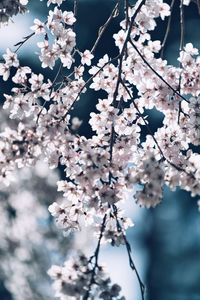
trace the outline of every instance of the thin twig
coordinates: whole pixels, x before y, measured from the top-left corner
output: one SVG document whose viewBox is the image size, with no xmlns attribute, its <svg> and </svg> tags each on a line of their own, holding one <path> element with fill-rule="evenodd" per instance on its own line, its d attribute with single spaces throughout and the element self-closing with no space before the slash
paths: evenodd
<svg viewBox="0 0 200 300">
<path fill-rule="evenodd" d="M 19 42 L 13 46 L 18 46 L 16 50 L 14 51 L 15 53 L 21 48 L 24 43 L 28 41 L 31 37 L 35 35 L 35 32 L 34 32 L 29 35 L 23 38 L 25 39 L 23 41 Z"/>
<path fill-rule="evenodd" d="M 67 111 L 63 116 L 62 119 L 63 121 L 66 117 L 68 113 L 69 114 L 73 107 L 75 103 L 81 94 L 83 90 L 93 78 L 97 76 L 99 72 L 101 72 L 105 66 L 113 62 L 119 58 L 121 56 L 119 55 L 114 58 L 105 63 L 100 69 L 99 67 L 99 70 L 89 78 L 81 88 L 75 99 Z"/>
<path fill-rule="evenodd" d="M 118 10 L 118 4 L 120 4 L 121 0 L 119 0 L 119 1 L 111 13 L 111 14 L 106 22 L 101 28 L 100 32 L 97 39 L 94 43 L 90 52 L 93 54 L 94 54 L 94 50 L 95 51 L 98 44 L 106 28 L 109 24 L 116 11 L 116 6 Z M 73 53 L 72 58 L 76 52 L 80 54 L 78 55 L 81 55 L 81 52 L 77 49 L 75 49 L 74 54 Z M 74 75 L 75 71 L 74 71 L 69 75 L 67 76 L 70 77 Z M 79 68 L 83 65 L 81 64 L 77 67 Z M 107 26 L 104 29 L 105 24 Z M 109 23 L 108 21 L 109 19 Z"/>
<path fill-rule="evenodd" d="M 180 38 L 180 45 L 179 50 L 180 52 L 183 51 L 184 35 L 184 15 L 183 4 L 183 0 L 180 0 L 180 7 L 179 5 L 180 13 L 180 27 L 181 31 Z M 179 94 L 181 91 L 181 83 L 183 67 L 181 61 L 179 65 L 179 66 L 181 69 L 181 71 L 179 77 L 179 83 L 178 88 Z M 179 103 L 178 118 L 178 125 L 180 122 L 180 115 L 182 111 L 181 104 L 182 101 L 180 99 Z"/>
<path fill-rule="evenodd" d="M 120 69 L 121 71 L 122 63 L 122 53 L 124 54 L 127 45 L 128 39 L 128 35 L 130 35 L 133 24 L 136 16 L 142 6 L 145 2 L 145 0 L 141 0 L 138 4 L 132 17 L 131 20 L 130 26 L 127 35 L 127 37 L 125 41 L 124 46 L 120 54 L 116 57 L 112 59 L 108 62 L 101 68 L 98 70 L 99 71 L 87 80 L 87 81 L 82 87 L 79 92 L 77 96 L 67 111 L 62 118 L 62 120 L 64 120 L 69 112 L 71 111 L 75 103 L 79 97 L 81 93 L 86 86 L 108 63 L 111 63 L 117 59 L 121 56 L 120 65 Z M 91 54 L 92 52 L 93 54 L 100 39 L 100 38 L 105 30 L 117 9 L 121 2 L 121 0 L 119 0 L 117 4 L 113 10 L 110 16 L 107 21 L 103 26 L 103 30 L 100 35 L 97 39 L 93 47 L 92 46 Z M 117 96 L 118 88 L 118 87 L 116 87 L 116 94 Z M 73 71 L 72 75 L 74 73 Z M 104 25 L 107 24 L 106 26 Z M 108 21 L 109 19 L 109 22 Z"/>
<path fill-rule="evenodd" d="M 116 104 L 116 100 L 118 92 L 120 80 L 121 80 L 122 66 L 123 58 L 125 51 L 127 47 L 127 44 L 130 39 L 130 37 L 133 25 L 134 22 L 136 17 L 142 6 L 145 2 L 145 0 L 141 0 L 138 4 L 137 8 L 136 8 L 134 13 L 131 19 L 130 25 L 128 30 L 127 35 L 122 48 L 120 55 L 120 59 L 119 63 L 118 74 L 116 86 L 113 96 L 113 105 L 115 108 Z"/>
<path fill-rule="evenodd" d="M 35 35 L 35 32 L 31 33 L 30 35 L 23 37 L 24 40 L 19 42 L 13 46 L 18 46 L 18 48 L 14 51 L 15 53 L 21 48 L 23 44 L 31 38 L 31 37 Z M 43 23 L 46 25 L 47 24 L 47 20 Z"/>
<path fill-rule="evenodd" d="M 111 13 L 111 14 L 105 24 L 103 25 L 100 33 L 91 50 L 92 55 L 93 54 L 104 32 L 115 14 L 118 9 L 120 4 L 122 0 L 119 0 L 118 2 Z M 75 99 L 71 105 L 62 118 L 62 120 L 64 120 L 69 112 L 71 111 L 75 103 L 78 99 L 80 95 L 83 90 L 92 79 L 104 68 L 107 64 L 112 62 L 119 58 L 119 54 L 118 56 L 112 59 L 108 62 L 102 67 L 92 76 L 90 77 L 82 87 L 79 92 Z M 77 11 L 78 0 L 75 0 L 74 5 L 74 11 L 76 15 Z M 74 73 L 74 71 L 68 76 L 68 77 L 72 76 Z M 79 51 L 77 50 L 76 50 L 77 52 Z M 80 64 L 79 68 L 81 66 Z"/>
<path fill-rule="evenodd" d="M 176 165 L 167 158 L 165 156 L 162 150 L 150 128 L 146 120 L 143 116 L 133 98 L 133 97 L 130 92 L 126 85 L 121 81 L 122 84 L 126 90 L 129 95 L 130 99 L 132 99 L 132 102 L 139 115 L 142 119 L 145 124 L 146 127 L 148 131 L 152 137 L 163 159 L 164 160 L 166 161 L 173 167 L 177 170 L 185 173 L 189 176 L 193 178 L 194 178 L 194 175 L 190 173 L 188 173 L 182 168 Z"/>
<path fill-rule="evenodd" d="M 88 288 L 88 289 L 83 297 L 83 300 L 85 300 L 89 299 L 89 296 L 92 285 L 94 283 L 94 279 L 96 271 L 96 270 L 99 266 L 98 265 L 98 260 L 100 248 L 101 242 L 105 228 L 107 216 L 107 214 L 105 214 L 101 225 L 101 229 L 99 237 L 97 246 L 93 256 L 92 255 L 88 262 L 92 262 L 93 259 L 95 259 L 94 265 L 92 271 L 90 282 Z"/>
<path fill-rule="evenodd" d="M 161 81 L 162 81 L 177 95 L 185 101 L 189 103 L 189 101 L 184 97 L 176 90 L 158 73 L 147 61 L 143 56 L 136 46 L 132 41 L 130 38 L 129 41 L 138 54 L 146 65 L 158 76 L 156 77 L 159 77 Z"/>
<path fill-rule="evenodd" d="M 56 81 L 60 74 L 61 74 L 63 66 L 63 63 L 61 62 L 57 73 L 55 77 L 51 86 L 50 92 L 49 94 L 49 98 L 50 98 L 53 91 L 54 86 L 56 85 Z M 38 121 L 41 114 L 45 106 L 47 101 L 45 100 L 41 109 L 37 116 L 36 124 L 38 124 Z"/>
<path fill-rule="evenodd" d="M 78 0 L 74 0 L 74 16 L 76 19 L 77 20 L 78 5 Z M 72 29 L 75 33 L 75 22 L 72 26 Z"/>
<path fill-rule="evenodd" d="M 121 225 L 118 219 L 117 212 L 117 208 L 114 204 L 113 206 L 114 216 L 115 216 L 117 227 L 118 232 L 121 233 L 124 240 L 125 245 L 126 247 L 129 260 L 129 264 L 131 269 L 135 272 L 137 279 L 139 283 L 141 292 L 142 300 L 144 300 L 145 288 L 145 286 L 140 277 L 138 272 L 131 255 L 131 248 L 130 244 L 127 239 L 124 233 Z"/>
<path fill-rule="evenodd" d="M 180 22 L 181 32 L 180 41 L 180 45 L 179 50 L 181 51 L 183 50 L 184 36 L 184 15 L 183 4 L 183 0 L 180 0 L 180 7 L 179 5 L 180 11 Z"/>
<path fill-rule="evenodd" d="M 112 104 L 116 109 L 116 101 L 118 93 L 118 91 L 121 79 L 122 67 L 123 57 L 125 53 L 127 48 L 127 44 L 130 39 L 130 37 L 133 25 L 136 17 L 142 6 L 145 2 L 145 0 L 141 0 L 138 4 L 132 17 L 131 16 L 131 20 L 128 31 L 127 30 L 127 35 L 120 53 L 120 59 L 119 63 L 118 72 L 117 81 L 115 89 L 113 96 L 113 100 Z M 112 124 L 111 132 L 110 147 L 110 164 L 112 161 L 112 157 L 114 141 L 115 132 L 114 131 L 114 125 Z"/>
<path fill-rule="evenodd" d="M 129 21 L 129 16 L 128 12 L 129 4 L 129 0 L 124 0 L 124 9 L 125 13 L 126 25 L 126 31 L 128 29 Z"/>
<path fill-rule="evenodd" d="M 121 2 L 121 0 L 119 0 L 117 4 L 115 6 L 109 17 L 103 26 L 101 26 L 99 31 L 101 32 L 98 33 L 98 37 L 93 46 L 91 50 L 92 55 L 94 53 L 97 46 L 101 38 L 107 27 L 111 21 L 116 12 L 119 8 L 119 6 Z"/>
<path fill-rule="evenodd" d="M 170 15 L 168 19 L 168 22 L 167 27 L 163 41 L 161 47 L 161 52 L 160 57 L 163 58 L 164 50 L 165 46 L 169 33 L 171 25 L 172 12 L 175 1 L 176 0 L 172 0 L 170 8 Z"/>
</svg>

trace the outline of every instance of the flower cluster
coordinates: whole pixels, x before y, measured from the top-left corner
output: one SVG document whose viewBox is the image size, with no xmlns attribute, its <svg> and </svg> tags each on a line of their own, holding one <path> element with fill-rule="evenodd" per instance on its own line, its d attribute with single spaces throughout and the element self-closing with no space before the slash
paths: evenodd
<svg viewBox="0 0 200 300">
<path fill-rule="evenodd" d="M 107 242 L 111 243 L 112 246 L 117 246 L 124 245 L 126 241 L 125 242 L 126 231 L 128 228 L 133 226 L 133 224 L 130 218 L 123 217 L 121 211 L 118 211 L 117 215 L 117 219 L 116 220 L 116 216 L 111 213 L 110 218 L 106 221 L 103 235 L 102 240 L 102 242 Z M 99 232 L 100 230 L 100 225 L 97 225 L 96 232 Z"/>
<path fill-rule="evenodd" d="M 54 265 L 49 269 L 48 273 L 55 282 L 54 282 L 53 286 L 56 292 L 55 296 L 61 299 L 80 299 L 82 296 L 84 300 L 87 294 L 92 300 L 95 297 L 99 299 L 110 300 L 124 300 L 124 297 L 119 297 L 120 290 L 121 290 L 120 286 L 116 284 L 112 284 L 110 279 L 105 272 L 103 266 L 96 265 L 94 266 L 90 258 L 89 261 L 83 253 L 79 253 L 77 256 L 66 261 L 63 267 L 57 266 L 59 265 Z M 94 274 L 94 268 L 98 270 Z M 92 290 L 91 288 L 91 284 L 93 284 Z"/>
<path fill-rule="evenodd" d="M 37 19 L 34 20 L 35 25 L 30 28 L 36 33 L 34 34 L 43 34 L 45 38 L 44 37 L 44 42 L 39 42 L 38 46 L 41 50 L 41 54 L 39 57 L 42 63 L 42 67 L 44 68 L 48 67 L 53 69 L 56 61 L 59 57 L 64 67 L 66 67 L 70 69 L 73 61 L 73 58 L 71 54 L 72 51 L 75 46 L 75 34 L 71 27 L 76 20 L 72 12 L 65 11 L 63 12 L 55 6 L 54 11 L 49 11 L 49 15 L 47 21 L 44 23 Z M 53 35 L 54 39 L 54 43 L 51 45 L 49 45 L 49 39 L 47 29 Z"/>
<path fill-rule="evenodd" d="M 152 41 L 150 32 L 156 28 L 156 17 L 163 19 L 170 15 L 170 7 L 161 0 L 141 0 L 134 7 L 128 5 L 125 19 L 120 23 L 121 29 L 113 37 L 120 53 L 112 59 L 106 54 L 92 65 L 95 48 L 81 52 L 76 44 L 75 22 L 76 18 L 73 12 L 60 10 L 61 0 L 48 0 L 47 5 L 56 4 L 54 10 L 50 10 L 45 22 L 35 19 L 32 28 L 33 34 L 42 34 L 43 41 L 39 42 L 41 67 L 53 70 L 58 59 L 60 65 L 53 80 L 46 78 L 42 73 L 36 74 L 27 66 L 21 66 L 16 53 L 8 49 L 3 56 L 3 61 L 0 65 L 0 74 L 5 82 L 11 73 L 14 86 L 11 90 L 11 95 L 5 94 L 5 101 L 3 105 L 14 125 L 5 127 L 0 134 L 0 176 L 2 184 L 9 185 L 15 170 L 27 166 L 34 166 L 40 158 L 48 163 L 50 169 L 56 168 L 60 165 L 64 166 L 65 178 L 57 182 L 58 191 L 63 193 L 63 198 L 49 205 L 49 211 L 65 235 L 89 225 L 99 239 L 98 253 L 101 241 L 105 241 L 117 246 L 124 243 L 129 252 L 126 231 L 133 223 L 120 211 L 120 205 L 128 196 L 134 184 L 139 184 L 142 188 L 135 194 L 138 204 L 147 208 L 156 206 L 162 199 L 162 186 L 166 183 L 172 190 L 178 186 L 195 196 L 200 194 L 200 155 L 190 145 L 200 146 L 200 81 L 199 77 L 200 67 L 198 50 L 189 43 L 180 52 L 179 67 L 170 65 L 158 55 L 161 49 L 161 41 Z M 110 283 L 103 270 L 97 263 L 80 254 L 78 258 L 67 261 L 64 267 L 53 266 L 48 273 L 55 281 L 56 296 L 62 299 L 78 299 L 83 296 L 85 300 L 91 295 L 104 299 L 119 299 L 119 287 Z M 102 90 L 105 98 L 97 100 L 96 111 L 90 113 L 89 123 L 93 131 L 92 137 L 88 138 L 79 135 L 78 129 L 82 122 L 70 117 L 75 104 L 87 90 L 88 86 L 95 91 Z M 155 108 L 164 114 L 163 125 L 153 134 L 145 110 Z M 144 125 L 148 133 L 144 138 L 141 129 Z"/>
<path fill-rule="evenodd" d="M 143 156 L 143 158 L 136 166 L 132 166 L 129 170 L 127 177 L 129 177 L 129 182 L 134 183 L 139 183 L 145 186 L 142 191 L 137 191 L 135 196 L 139 205 L 144 206 L 148 208 L 152 206 L 153 208 L 161 201 L 162 195 L 162 187 L 164 184 L 164 169 L 161 163 L 158 162 L 152 152 L 146 151 Z"/>
<path fill-rule="evenodd" d="M 189 114 L 189 122 L 188 126 L 190 131 L 190 142 L 197 146 L 200 145 L 200 99 L 199 97 L 197 98 L 190 98 L 189 109 L 188 116 Z"/>
</svg>

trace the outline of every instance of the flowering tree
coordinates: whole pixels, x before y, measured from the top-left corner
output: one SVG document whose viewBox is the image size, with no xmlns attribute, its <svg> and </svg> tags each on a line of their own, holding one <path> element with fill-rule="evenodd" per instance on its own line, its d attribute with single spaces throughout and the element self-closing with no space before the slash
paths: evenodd
<svg viewBox="0 0 200 300">
<path fill-rule="evenodd" d="M 4 93 L 4 121 L 0 135 L 0 165 L 1 191 L 5 198 L 1 206 L 5 226 L 12 228 L 8 237 L 4 232 L 4 239 L 7 243 L 15 241 L 14 250 L 18 252 L 15 264 L 22 265 L 29 260 L 28 251 L 23 250 L 31 231 L 37 232 L 37 218 L 48 213 L 45 204 L 56 223 L 67 239 L 70 232 L 76 232 L 87 226 L 96 238 L 96 247 L 90 257 L 79 251 L 70 256 L 63 266 L 53 265 L 47 272 L 54 281 L 53 286 L 56 292 L 55 296 L 61 299 L 126 299 L 120 293 L 120 286 L 112 283 L 104 268 L 99 261 L 99 255 L 102 243 L 109 243 L 115 246 L 124 245 L 128 255 L 130 267 L 136 274 L 141 291 L 141 298 L 145 300 L 145 287 L 132 258 L 130 245 L 126 236 L 126 231 L 133 223 L 120 208 L 121 202 L 125 201 L 134 185 L 139 184 L 141 188 L 135 194 L 137 204 L 147 208 L 156 206 L 161 202 L 163 185 L 168 185 L 173 191 L 178 187 L 190 192 L 192 196 L 200 195 L 200 156 L 197 151 L 200 141 L 200 81 L 199 77 L 200 65 L 200 57 L 196 48 L 190 43 L 184 45 L 184 5 L 188 6 L 190 1 L 180 0 L 180 21 L 181 29 L 179 67 L 169 65 L 162 57 L 170 26 L 170 16 L 174 3 L 170 6 L 161 0 L 140 0 L 136 2 L 129 0 L 118 0 L 105 24 L 100 28 L 97 39 L 92 49 L 81 51 L 76 43 L 76 22 L 78 22 L 78 0 L 74 0 L 74 12 L 62 10 L 62 0 L 48 0 L 46 5 L 51 7 L 44 23 L 35 18 L 32 33 L 15 45 L 15 50 L 7 49 L 0 64 L 0 74 L 5 82 L 12 76 L 13 86 L 9 95 Z M 80 119 L 70 117 L 75 105 L 89 88 L 95 91 L 103 90 L 107 96 L 103 99 L 98 99 L 97 112 L 91 112 L 89 122 L 94 134 L 90 139 L 79 135 Z M 120 22 L 121 30 L 112 36 L 119 51 L 117 57 L 110 57 L 106 54 L 101 58 L 95 57 L 95 51 L 106 29 L 124 6 L 124 19 Z M 41 73 L 35 74 L 29 66 L 22 66 L 17 55 L 24 43 L 40 33 L 44 40 L 38 43 L 41 66 Z M 29 1 L 15 0 L 3 0 L 0 5 L 0 23 L 8 22 L 12 15 L 26 11 L 25 5 Z M 55 192 L 52 186 L 52 180 L 48 181 L 49 173 L 38 171 L 38 165 L 45 167 L 45 161 L 51 170 L 63 165 L 65 172 L 65 180 L 60 180 L 54 175 L 53 182 L 57 182 L 57 190 L 64 194 L 54 203 Z M 53 235 L 53 245 L 64 261 L 63 244 L 59 239 L 59 233 L 49 225 L 40 233 L 34 235 L 33 244 L 44 236 Z M 154 107 L 164 115 L 162 127 L 153 133 L 146 117 L 146 109 L 150 110 Z M 156 28 L 156 18 L 168 19 L 168 25 L 163 42 L 151 39 L 150 32 Z M 35 176 L 35 182 L 43 186 L 49 200 L 42 204 L 39 192 L 35 193 L 35 185 L 31 185 L 28 190 L 24 191 L 22 181 L 27 180 L 27 176 Z M 24 219 L 30 211 L 34 212 L 32 219 L 28 217 L 26 230 L 18 237 L 16 233 L 16 222 L 23 228 Z M 57 60 L 60 64 L 53 81 L 42 75 L 43 68 L 50 68 L 54 74 Z M 16 299 L 25 299 L 27 284 L 26 279 L 18 285 L 25 288 L 21 293 L 13 292 Z M 29 281 L 27 299 L 33 299 L 34 284 Z M 141 126 L 145 126 L 148 132 L 144 142 L 141 137 Z M 42 291 L 35 291 L 34 299 L 43 299 Z M 8 279 L 10 270 L 4 264 L 2 268 Z M 12 214 L 14 220 L 11 225 L 8 220 Z M 31 274 L 27 267 L 27 277 Z M 7 284 L 12 291 L 12 283 Z M 64 251 L 69 251 L 70 245 Z"/>
</svg>

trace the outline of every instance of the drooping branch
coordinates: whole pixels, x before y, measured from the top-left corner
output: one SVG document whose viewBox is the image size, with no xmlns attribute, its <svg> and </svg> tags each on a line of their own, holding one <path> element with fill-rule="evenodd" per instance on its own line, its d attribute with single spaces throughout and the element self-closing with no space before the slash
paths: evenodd
<svg viewBox="0 0 200 300">
<path fill-rule="evenodd" d="M 123 81 L 121 81 L 121 83 L 124 87 L 128 94 L 130 98 L 131 100 L 132 98 L 132 102 L 139 115 L 142 119 L 149 133 L 153 139 L 163 159 L 166 161 L 173 167 L 178 171 L 186 173 L 189 176 L 193 178 L 194 178 L 194 175 L 192 173 L 188 173 L 187 171 L 180 167 L 175 164 L 168 159 L 164 154 L 157 140 L 151 130 L 146 120 L 143 116 L 134 100 L 134 99 L 129 90 Z"/>
<path fill-rule="evenodd" d="M 95 259 L 93 268 L 91 272 L 91 277 L 89 285 L 87 290 L 84 296 L 83 295 L 83 300 L 85 300 L 89 299 L 91 288 L 94 283 L 95 283 L 94 278 L 95 278 L 96 270 L 98 267 L 98 262 L 99 254 L 101 243 L 101 241 L 103 237 L 103 235 L 105 228 L 107 216 L 107 214 L 105 214 L 102 222 L 101 227 L 100 233 L 97 246 L 95 250 L 94 255 L 90 257 L 89 261 L 91 264 L 94 258 L 94 261 Z"/>
<path fill-rule="evenodd" d="M 180 54 L 182 50 L 183 52 L 184 35 L 184 15 L 183 4 L 183 0 L 180 0 L 180 7 L 179 5 L 180 13 L 180 32 L 181 30 L 180 39 L 180 46 L 179 48 Z M 180 74 L 179 79 L 178 91 L 181 92 L 181 83 L 183 67 L 181 61 L 179 65 L 181 69 L 181 70 Z M 180 115 L 182 111 L 183 113 L 181 105 L 182 101 L 180 99 L 179 103 L 178 120 L 178 125 L 180 122 Z"/>
<path fill-rule="evenodd" d="M 157 77 L 169 87 L 169 89 L 171 89 L 174 93 L 175 94 L 184 100 L 184 101 L 189 102 L 185 97 L 184 97 L 176 90 L 161 76 L 148 62 L 144 57 L 137 47 L 136 46 L 132 41 L 130 38 L 129 41 L 134 49 L 135 49 L 138 54 L 146 65 L 151 69 L 154 74 L 156 74 Z"/>
<path fill-rule="evenodd" d="M 29 35 L 24 37 L 23 40 L 15 44 L 14 46 L 18 46 L 16 50 L 14 52 L 16 53 L 24 44 L 25 43 L 33 36 L 35 35 L 35 32 L 34 32 Z"/>
<path fill-rule="evenodd" d="M 101 67 L 100 66 L 99 70 L 88 79 L 81 88 L 79 92 L 76 97 L 72 103 L 69 108 L 63 116 L 62 119 L 63 121 L 69 113 L 70 113 L 74 106 L 74 105 L 80 96 L 85 87 L 90 83 L 92 79 L 96 77 L 103 69 L 105 66 L 117 60 L 120 56 L 121 55 L 117 55 L 117 56 L 107 62 Z"/>
<path fill-rule="evenodd" d="M 170 8 L 171 13 L 169 17 L 168 18 L 168 22 L 167 27 L 163 41 L 161 46 L 161 50 L 160 57 L 163 58 L 164 51 L 167 39 L 170 31 L 171 23 L 172 13 L 175 2 L 175 0 L 172 0 Z"/>
<path fill-rule="evenodd" d="M 74 0 L 74 16 L 77 20 L 78 6 L 78 0 Z M 75 27 L 76 23 L 75 22 L 72 26 L 72 29 L 75 33 Z"/>
<path fill-rule="evenodd" d="M 113 17 L 115 16 L 119 9 L 120 4 L 122 0 L 119 0 L 115 6 L 109 17 L 105 23 L 105 24 L 100 27 L 97 40 L 95 42 L 91 50 L 92 55 L 95 51 L 98 44 L 104 33 L 106 29 L 110 23 Z"/>
<path fill-rule="evenodd" d="M 132 258 L 131 253 L 131 248 L 130 244 L 127 239 L 125 234 L 124 233 L 121 225 L 118 219 L 117 208 L 114 204 L 113 207 L 113 212 L 116 222 L 118 232 L 123 236 L 124 241 L 126 248 L 129 260 L 129 265 L 130 267 L 135 273 L 140 286 L 141 296 L 142 296 L 142 300 L 144 300 L 145 290 L 145 286 L 141 279 L 136 267 Z"/>
<path fill-rule="evenodd" d="M 127 48 L 127 44 L 130 38 L 131 33 L 134 22 L 136 17 L 142 6 L 143 5 L 145 4 L 145 0 L 140 0 L 142 1 L 138 2 L 138 6 L 135 9 L 135 11 L 132 17 L 131 16 L 131 21 L 129 27 L 127 31 L 127 35 L 123 45 L 122 49 L 120 53 L 119 62 L 118 72 L 116 85 L 113 96 L 113 100 L 112 104 L 116 109 L 116 101 L 118 93 L 119 87 L 121 81 L 122 67 L 123 59 Z M 114 126 L 113 123 L 111 129 L 110 148 L 110 164 L 112 161 L 112 156 L 114 141 L 114 134 L 115 136 L 114 130 Z"/>
</svg>

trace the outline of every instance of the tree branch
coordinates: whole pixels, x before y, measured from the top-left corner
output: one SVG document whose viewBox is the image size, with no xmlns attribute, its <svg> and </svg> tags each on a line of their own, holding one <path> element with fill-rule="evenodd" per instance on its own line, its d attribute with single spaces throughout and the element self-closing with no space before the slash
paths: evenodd
<svg viewBox="0 0 200 300">
<path fill-rule="evenodd" d="M 101 227 L 100 235 L 99 237 L 97 246 L 93 256 L 90 257 L 89 262 L 91 263 L 94 258 L 95 260 L 94 266 L 93 268 L 91 272 L 92 272 L 90 282 L 88 288 L 88 289 L 83 297 L 83 300 L 85 300 L 89 299 L 90 293 L 91 288 L 93 283 L 94 283 L 94 279 L 96 270 L 98 267 L 98 260 L 100 248 L 101 242 L 105 228 L 106 221 L 107 217 L 107 214 L 105 214 L 102 222 Z"/>
<path fill-rule="evenodd" d="M 163 58 L 164 50 L 166 43 L 169 33 L 171 24 L 172 12 L 174 6 L 175 0 L 172 0 L 171 4 L 170 9 L 171 12 L 169 17 L 168 20 L 167 28 L 165 34 L 161 47 L 161 52 L 160 57 Z"/>
<path fill-rule="evenodd" d="M 185 98 L 176 90 L 164 79 L 163 78 L 157 71 L 153 69 L 153 68 L 147 61 L 143 56 L 136 46 L 132 41 L 130 38 L 129 41 L 130 42 L 132 46 L 136 51 L 143 61 L 153 72 L 154 73 L 156 74 L 158 78 L 162 81 L 177 95 L 185 101 L 189 103 L 189 101 Z"/>
<path fill-rule="evenodd" d="M 142 296 L 142 300 L 144 300 L 145 288 L 145 286 L 140 277 L 138 272 L 131 255 L 131 248 L 130 244 L 127 239 L 124 233 L 121 225 L 118 219 L 117 212 L 117 208 L 114 204 L 113 207 L 114 216 L 116 221 L 117 227 L 118 232 L 122 234 L 125 244 L 129 260 L 129 264 L 131 269 L 134 271 L 135 271 L 136 276 L 140 286 L 141 296 Z"/>
<path fill-rule="evenodd" d="M 94 53 L 97 46 L 101 38 L 107 27 L 116 13 L 116 11 L 118 11 L 121 1 L 122 0 L 119 0 L 117 4 L 115 6 L 109 17 L 103 26 L 100 27 L 98 37 L 91 50 L 92 55 Z"/>
</svg>

